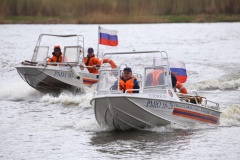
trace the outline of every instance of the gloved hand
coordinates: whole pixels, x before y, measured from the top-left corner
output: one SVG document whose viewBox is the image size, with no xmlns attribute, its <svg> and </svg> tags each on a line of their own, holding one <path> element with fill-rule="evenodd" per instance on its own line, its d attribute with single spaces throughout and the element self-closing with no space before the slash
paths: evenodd
<svg viewBox="0 0 240 160">
<path fill-rule="evenodd" d="M 93 68 L 98 69 L 100 66 L 101 65 L 93 65 Z"/>
<path fill-rule="evenodd" d="M 82 71 L 84 68 L 84 66 L 82 64 L 79 66 Z"/>
</svg>

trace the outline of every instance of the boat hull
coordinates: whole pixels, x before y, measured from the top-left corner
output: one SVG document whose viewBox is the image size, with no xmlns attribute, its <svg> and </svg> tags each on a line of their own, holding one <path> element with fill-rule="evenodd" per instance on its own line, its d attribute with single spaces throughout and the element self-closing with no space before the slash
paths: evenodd
<svg viewBox="0 0 240 160">
<path fill-rule="evenodd" d="M 50 66 L 29 66 L 21 65 L 16 67 L 17 70 L 22 79 L 27 82 L 30 86 L 41 92 L 46 93 L 59 93 L 65 90 L 78 92 L 83 90 L 83 86 L 89 86 L 97 82 L 97 76 L 95 75 L 84 75 L 82 74 L 80 79 L 77 79 L 73 73 L 71 72 L 70 68 L 57 66 L 56 67 Z M 85 79 L 87 80 L 86 84 L 84 83 Z M 86 76 L 86 78 L 83 77 Z"/>
<path fill-rule="evenodd" d="M 169 124 L 174 123 L 187 126 L 193 126 L 197 124 L 218 124 L 220 115 L 221 112 L 204 107 L 195 104 L 183 103 L 185 102 L 170 101 L 162 99 L 158 99 L 138 97 L 123 95 L 119 96 L 112 95 L 108 96 L 98 97 L 94 99 L 94 105 L 95 115 L 96 119 L 100 125 L 105 125 L 112 129 L 118 129 L 123 130 L 143 128 L 157 126 L 164 126 Z"/>
</svg>

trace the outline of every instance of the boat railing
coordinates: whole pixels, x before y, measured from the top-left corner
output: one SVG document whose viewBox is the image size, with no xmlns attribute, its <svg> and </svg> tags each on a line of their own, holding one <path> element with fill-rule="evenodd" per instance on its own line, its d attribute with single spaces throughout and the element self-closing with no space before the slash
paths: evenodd
<svg viewBox="0 0 240 160">
<path fill-rule="evenodd" d="M 96 94 L 100 95 L 109 94 L 130 94 L 134 91 L 138 91 L 140 94 L 143 93 L 154 93 L 163 94 L 167 94 L 167 90 L 165 89 L 157 88 L 159 89 L 142 89 L 144 88 L 136 89 L 127 89 L 124 93 L 122 90 L 116 89 L 112 90 L 111 88 L 108 90 L 101 90 L 96 92 Z M 135 93 L 133 94 L 137 94 L 139 93 Z"/>
<path fill-rule="evenodd" d="M 113 94 L 122 94 L 124 93 L 120 90 L 103 90 L 105 91 L 101 90 L 103 91 L 96 91 L 96 93 L 94 94 L 100 95 Z"/>
<path fill-rule="evenodd" d="M 139 54 L 154 53 L 160 53 L 161 51 L 156 50 L 154 51 L 140 51 L 126 52 L 115 52 L 103 53 L 102 57 L 105 58 L 106 56 L 117 55 L 132 54 Z"/>
<path fill-rule="evenodd" d="M 27 65 L 34 66 L 38 65 L 38 62 L 34 62 L 26 60 L 20 63 L 23 65 Z"/>
<path fill-rule="evenodd" d="M 219 103 L 215 102 L 205 99 L 204 103 L 204 107 L 205 106 L 209 108 L 215 109 L 216 110 L 220 110 L 221 109 L 219 105 Z M 214 106 L 210 105 L 209 105 L 209 101 L 211 105 L 212 103 L 213 105 Z"/>
<path fill-rule="evenodd" d="M 35 64 L 38 66 L 43 66 L 47 65 L 58 66 L 77 66 L 81 64 L 78 62 L 61 62 L 63 63 L 57 62 L 39 62 Z"/>
<path fill-rule="evenodd" d="M 218 110 L 220 110 L 219 103 L 218 103 L 208 100 L 204 97 L 198 95 L 197 92 L 193 91 L 192 93 L 194 94 L 186 94 L 180 93 L 176 93 L 180 100 L 181 101 L 187 102 L 188 103 L 192 103 L 198 105 L 200 105 L 204 107 L 213 109 Z"/>
<path fill-rule="evenodd" d="M 204 107 L 216 110 L 220 110 L 219 103 L 218 103 L 208 100 L 204 97 L 198 96 L 196 92 L 195 93 L 196 95 L 185 94 L 177 93 L 177 95 L 181 101 L 183 101 L 187 103 L 192 103 L 198 105 L 200 105 Z M 154 89 L 145 89 L 141 88 L 143 89 L 127 89 L 124 93 L 120 90 L 112 90 L 98 91 L 95 93 L 99 95 L 112 94 L 129 94 L 133 95 L 141 93 L 151 93 L 166 94 L 166 95 L 168 94 L 166 89 L 160 88 Z M 134 91 L 138 91 L 140 93 L 136 93 L 130 94 Z M 204 102 L 203 100 L 204 98 Z M 212 104 L 214 105 L 211 105 Z"/>
<path fill-rule="evenodd" d="M 144 89 L 148 90 L 152 90 L 157 89 L 155 90 L 161 89 L 165 89 L 169 86 L 167 85 L 156 85 L 154 86 L 145 86 Z"/>
<path fill-rule="evenodd" d="M 48 34 L 40 34 L 37 42 L 36 46 L 40 46 L 42 39 L 43 36 L 58 37 L 66 38 L 73 37 L 77 37 L 77 44 L 83 43 L 84 45 L 84 39 L 83 35 L 71 34 L 73 35 L 62 35 Z"/>
<path fill-rule="evenodd" d="M 132 93 L 134 91 L 139 91 L 139 93 L 154 93 L 163 94 L 167 94 L 167 92 L 166 88 L 159 88 L 151 89 L 147 88 L 149 89 L 141 88 L 143 89 L 129 89 L 124 92 L 125 94 L 129 94 L 129 92 Z"/>
<path fill-rule="evenodd" d="M 141 93 L 142 89 L 127 89 L 127 91 L 126 89 L 124 93 L 126 94 L 133 93 L 135 91 L 139 91 L 137 92 Z"/>
</svg>

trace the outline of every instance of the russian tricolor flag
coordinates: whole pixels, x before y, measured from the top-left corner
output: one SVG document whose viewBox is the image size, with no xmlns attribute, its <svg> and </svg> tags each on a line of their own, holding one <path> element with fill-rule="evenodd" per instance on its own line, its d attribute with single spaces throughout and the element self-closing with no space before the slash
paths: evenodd
<svg viewBox="0 0 240 160">
<path fill-rule="evenodd" d="M 171 73 L 172 71 L 175 75 L 177 79 L 180 83 L 182 83 L 186 82 L 187 78 L 187 73 L 185 65 L 185 63 L 181 61 L 171 61 L 169 62 Z"/>
<path fill-rule="evenodd" d="M 101 44 L 111 46 L 117 46 L 118 44 L 118 42 L 117 31 L 113 30 L 108 30 L 103 28 L 99 26 L 99 44 Z"/>
</svg>

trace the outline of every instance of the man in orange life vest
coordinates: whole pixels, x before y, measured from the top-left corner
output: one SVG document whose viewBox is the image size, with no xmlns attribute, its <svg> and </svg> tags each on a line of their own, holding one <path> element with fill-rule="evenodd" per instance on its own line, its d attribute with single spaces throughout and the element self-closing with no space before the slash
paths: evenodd
<svg viewBox="0 0 240 160">
<path fill-rule="evenodd" d="M 87 68 L 90 73 L 98 74 L 98 69 L 96 68 L 100 67 L 101 63 L 99 59 L 96 57 L 95 57 L 93 48 L 89 47 L 91 48 L 88 48 L 88 53 L 87 57 L 84 58 L 84 64 L 89 67 Z M 83 65 L 80 65 L 80 69 L 84 70 L 82 69 L 84 68 Z"/>
<path fill-rule="evenodd" d="M 61 49 L 59 45 L 55 45 L 57 46 L 54 46 L 54 52 L 52 52 L 52 56 L 53 54 L 52 58 L 48 59 L 48 62 L 62 62 L 62 58 L 63 60 L 62 55 Z M 55 63 L 54 65 L 56 65 Z"/>
<path fill-rule="evenodd" d="M 119 89 L 123 91 L 125 93 L 126 90 L 131 89 L 138 89 L 140 88 L 138 82 L 136 78 L 132 76 L 132 72 L 131 68 L 127 67 L 126 68 L 125 67 L 123 71 L 123 75 L 124 76 L 120 77 L 119 85 Z M 139 93 L 139 90 L 130 90 L 126 93 Z"/>
<path fill-rule="evenodd" d="M 151 86 L 165 84 L 164 81 L 165 81 L 164 79 L 163 70 L 159 69 L 155 70 L 154 70 L 147 75 L 146 84 L 146 86 Z M 182 83 L 178 82 L 176 77 L 173 72 L 172 74 L 171 72 L 171 76 L 172 86 L 175 90 L 176 88 L 179 89 L 180 93 L 188 94 L 186 93 L 188 93 L 186 88 L 184 87 Z"/>
<path fill-rule="evenodd" d="M 162 85 L 166 84 L 165 83 L 164 75 L 161 75 L 164 73 L 163 70 L 159 69 L 155 70 L 154 70 L 147 75 L 146 84 L 146 86 Z M 172 87 L 174 88 L 176 86 L 177 80 L 174 74 L 171 73 Z"/>
</svg>

